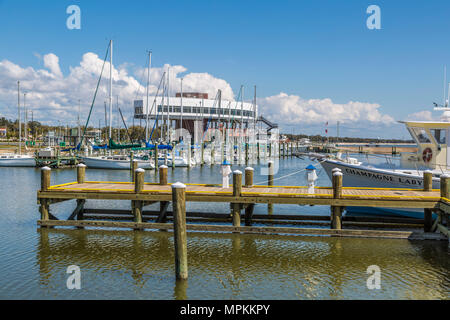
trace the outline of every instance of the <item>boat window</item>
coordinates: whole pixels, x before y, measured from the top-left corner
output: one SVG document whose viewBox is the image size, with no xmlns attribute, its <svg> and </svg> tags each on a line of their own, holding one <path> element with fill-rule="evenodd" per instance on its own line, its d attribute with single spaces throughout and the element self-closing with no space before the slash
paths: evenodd
<svg viewBox="0 0 450 320">
<path fill-rule="evenodd" d="M 412 127 L 411 128 L 412 132 L 413 132 L 417 139 L 420 143 L 431 143 L 431 142 L 424 128 Z"/>
<path fill-rule="evenodd" d="M 438 144 L 445 144 L 446 142 L 446 130 L 442 129 L 430 129 L 430 131 L 433 136 Z"/>
</svg>

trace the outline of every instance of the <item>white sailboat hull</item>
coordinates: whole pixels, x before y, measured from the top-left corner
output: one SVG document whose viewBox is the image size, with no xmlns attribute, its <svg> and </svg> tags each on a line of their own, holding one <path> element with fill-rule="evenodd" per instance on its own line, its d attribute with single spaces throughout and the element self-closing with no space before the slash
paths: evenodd
<svg viewBox="0 0 450 320">
<path fill-rule="evenodd" d="M 0 157 L 0 167 L 36 167 L 36 162 L 34 158 L 35 157 L 25 156 L 10 156 L 12 157 L 8 157 L 4 158 Z"/>
<path fill-rule="evenodd" d="M 105 169 L 126 170 L 130 170 L 130 160 L 122 160 L 104 159 L 100 157 L 82 157 L 81 159 L 88 168 Z M 138 160 L 138 167 L 144 169 L 154 169 L 154 165 L 149 161 Z"/>
</svg>

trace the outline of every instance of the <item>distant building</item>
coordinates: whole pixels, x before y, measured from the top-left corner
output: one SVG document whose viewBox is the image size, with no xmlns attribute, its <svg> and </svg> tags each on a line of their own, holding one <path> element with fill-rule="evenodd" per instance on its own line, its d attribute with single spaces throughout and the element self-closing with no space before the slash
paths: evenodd
<svg viewBox="0 0 450 320">
<path fill-rule="evenodd" d="M 181 117 L 183 120 L 183 128 L 187 129 L 195 139 L 197 141 L 198 136 L 201 136 L 206 128 L 218 128 L 219 123 L 228 123 L 233 121 L 235 126 L 244 128 L 248 128 L 250 124 L 257 120 L 258 112 L 258 106 L 248 102 L 223 100 L 217 101 L 213 99 L 209 99 L 207 93 L 193 92 L 183 92 L 182 98 L 180 93 L 176 93 L 175 97 L 169 97 L 169 101 L 170 107 L 167 106 L 167 97 L 156 96 L 149 96 L 147 112 L 147 100 L 134 100 L 134 118 L 145 120 L 148 112 L 148 118 L 163 123 L 167 121 L 167 115 L 171 123 L 172 128 L 181 128 Z"/>
<path fill-rule="evenodd" d="M 0 137 L 6 137 L 7 133 L 7 127 L 0 127 Z"/>
</svg>

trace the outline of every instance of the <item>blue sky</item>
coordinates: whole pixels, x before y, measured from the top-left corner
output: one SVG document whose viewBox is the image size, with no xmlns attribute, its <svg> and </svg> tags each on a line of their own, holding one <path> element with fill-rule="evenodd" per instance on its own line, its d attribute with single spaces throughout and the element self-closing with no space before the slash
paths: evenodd
<svg viewBox="0 0 450 320">
<path fill-rule="evenodd" d="M 339 105 L 354 101 L 380 104 L 379 111 L 399 121 L 414 113 L 431 109 L 432 101 L 442 102 L 443 90 L 443 65 L 450 62 L 448 55 L 450 43 L 447 39 L 450 28 L 449 1 L 257 1 L 250 0 L 240 1 L 103 1 L 99 0 L 79 1 L 0 1 L 0 61 L 5 59 L 23 67 L 43 68 L 43 62 L 36 56 L 52 53 L 58 56 L 62 74 L 69 75 L 69 67 L 79 65 L 85 52 L 94 52 L 103 58 L 108 39 L 115 40 L 114 65 L 128 64 L 131 69 L 145 66 L 145 50 L 153 50 L 153 66 L 182 65 L 190 72 L 205 72 L 228 82 L 236 95 L 242 83 L 248 87 L 246 99 L 251 100 L 251 86 L 257 85 L 259 97 L 275 96 L 281 92 L 307 99 L 330 99 Z M 362 128 L 349 122 L 342 125 L 341 132 L 351 135 L 408 137 L 406 130 L 395 124 L 376 133 L 377 126 Z M 67 30 L 66 25 L 66 7 L 73 3 L 81 8 L 81 30 Z M 373 3 L 381 8 L 381 30 L 369 30 L 366 26 L 366 8 Z M 296 132 L 324 133 L 320 123 L 285 125 L 285 131 Z M 334 120 L 330 116 L 330 131 L 333 135 Z"/>
</svg>

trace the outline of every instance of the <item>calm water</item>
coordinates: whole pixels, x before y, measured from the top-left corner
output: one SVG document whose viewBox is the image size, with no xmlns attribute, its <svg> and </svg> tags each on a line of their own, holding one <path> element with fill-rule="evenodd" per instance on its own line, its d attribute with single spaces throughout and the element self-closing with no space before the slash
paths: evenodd
<svg viewBox="0 0 450 320">
<path fill-rule="evenodd" d="M 413 242 L 405 240 L 343 239 L 324 237 L 306 237 L 188 233 L 188 247 L 189 281 L 176 283 L 174 273 L 173 239 L 171 233 L 98 230 L 39 229 L 35 224 L 39 216 L 35 193 L 41 183 L 39 170 L 27 168 L 0 168 L 0 299 L 257 299 L 450 299 L 450 253 L 447 242 Z M 220 168 L 176 169 L 173 174 L 169 171 L 169 180 L 196 183 L 221 182 Z M 129 179 L 128 171 L 105 171 L 87 170 L 87 179 L 123 181 Z M 301 213 L 329 215 L 329 207 L 275 206 L 274 213 Z M 67 290 L 66 285 L 66 267 L 77 264 L 81 269 L 82 290 Z M 369 265 L 378 265 L 381 269 L 381 290 L 369 290 L 366 286 L 367 277 L 366 270 Z M 279 177 L 305 168 L 309 161 L 289 158 L 280 162 Z M 52 184 L 74 181 L 76 174 L 74 169 L 52 171 Z M 190 203 L 187 209 L 208 212 L 228 212 L 228 204 L 210 205 Z M 87 201 L 87 208 L 130 208 L 129 201 L 117 202 Z M 52 205 L 52 213 L 65 219 L 74 208 L 74 201 Z M 276 181 L 277 185 L 305 185 L 304 172 Z M 319 172 L 319 185 L 330 185 L 324 172 Z M 157 180 L 153 172 L 146 172 L 146 182 Z M 266 213 L 266 206 L 257 204 L 255 213 Z M 255 183 L 267 180 L 255 170 Z"/>
</svg>

